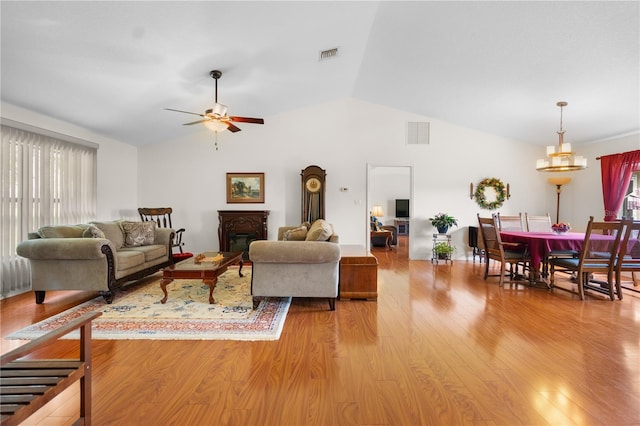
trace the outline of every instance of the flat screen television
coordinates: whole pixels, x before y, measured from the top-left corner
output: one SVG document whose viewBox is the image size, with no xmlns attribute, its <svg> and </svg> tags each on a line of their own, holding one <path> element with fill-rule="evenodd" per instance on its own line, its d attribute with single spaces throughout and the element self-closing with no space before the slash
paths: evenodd
<svg viewBox="0 0 640 426">
<path fill-rule="evenodd" d="M 395 202 L 395 217 L 400 218 L 409 218 L 409 199 L 396 199 Z"/>
</svg>

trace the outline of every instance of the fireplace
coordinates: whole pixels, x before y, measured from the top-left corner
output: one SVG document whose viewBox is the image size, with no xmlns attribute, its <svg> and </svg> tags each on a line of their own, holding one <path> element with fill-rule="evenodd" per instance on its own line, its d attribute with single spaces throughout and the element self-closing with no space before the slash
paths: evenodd
<svg viewBox="0 0 640 426">
<path fill-rule="evenodd" d="M 229 251 L 233 252 L 240 251 L 244 252 L 248 251 L 249 245 L 252 241 L 256 240 L 258 236 L 254 233 L 228 233 L 229 243 Z"/>
<path fill-rule="evenodd" d="M 219 221 L 218 234 L 220 251 L 232 252 L 243 251 L 243 260 L 248 260 L 248 252 L 249 244 L 255 240 L 264 240 L 268 238 L 267 219 L 270 212 L 263 210 L 259 211 L 239 210 L 218 210 L 218 217 Z"/>
</svg>

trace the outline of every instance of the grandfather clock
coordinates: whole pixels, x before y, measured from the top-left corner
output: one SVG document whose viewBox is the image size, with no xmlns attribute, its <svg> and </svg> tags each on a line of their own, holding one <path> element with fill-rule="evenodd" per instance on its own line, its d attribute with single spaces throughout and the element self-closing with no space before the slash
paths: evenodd
<svg viewBox="0 0 640 426">
<path fill-rule="evenodd" d="M 312 222 L 316 220 L 325 218 L 325 188 L 326 174 L 325 170 L 315 165 L 311 165 L 301 171 L 302 184 L 301 185 L 302 217 L 302 222 Z"/>
</svg>

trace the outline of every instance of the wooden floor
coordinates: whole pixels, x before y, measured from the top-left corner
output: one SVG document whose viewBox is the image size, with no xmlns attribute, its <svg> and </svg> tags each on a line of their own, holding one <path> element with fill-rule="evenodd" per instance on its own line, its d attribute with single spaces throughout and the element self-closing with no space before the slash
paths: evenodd
<svg viewBox="0 0 640 426">
<path fill-rule="evenodd" d="M 407 260 L 407 240 L 402 239 L 397 250 L 373 249 L 380 262 L 378 301 L 338 301 L 335 312 L 330 312 L 326 301 L 293 300 L 279 342 L 193 341 L 94 341 L 93 415 L 95 425 L 438 425 L 573 425 L 640 425 L 640 294 L 627 292 L 623 301 L 612 302 L 596 294 L 583 301 L 569 292 L 512 285 L 497 287 L 497 278 L 482 279 L 484 264 L 460 261 L 449 265 Z M 34 305 L 32 294 L 18 296 L 1 301 L 2 353 L 24 342 L 4 340 L 5 335 L 93 296 L 80 293 L 61 292 L 48 294 L 45 305 Z M 68 425 L 78 409 L 78 396 L 71 391 L 42 409 L 25 424 Z M 61 341 L 49 353 L 65 355 L 78 344 Z"/>
</svg>

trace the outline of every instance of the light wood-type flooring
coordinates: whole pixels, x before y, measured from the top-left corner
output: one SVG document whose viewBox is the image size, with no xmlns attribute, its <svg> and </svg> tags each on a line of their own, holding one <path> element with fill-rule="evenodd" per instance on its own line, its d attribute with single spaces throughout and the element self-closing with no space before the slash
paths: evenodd
<svg viewBox="0 0 640 426">
<path fill-rule="evenodd" d="M 497 278 L 482 279 L 484 264 L 461 261 L 449 265 L 407 260 L 407 241 L 405 236 L 394 251 L 374 247 L 379 263 L 379 300 L 338 300 L 335 312 L 328 311 L 328 302 L 294 299 L 279 342 L 201 341 L 93 341 L 93 425 L 518 425 L 640 425 L 640 294 L 627 292 L 622 302 L 597 295 L 580 302 L 577 295 L 556 289 L 551 291 L 519 285 L 497 286 Z M 44 305 L 35 305 L 32 293 L 1 300 L 2 353 L 24 342 L 3 340 L 6 334 L 95 296 L 76 292 L 51 292 Z M 69 425 L 78 410 L 77 386 L 36 413 L 26 424 Z M 75 342 L 59 341 L 48 354 L 69 356 Z"/>
</svg>

